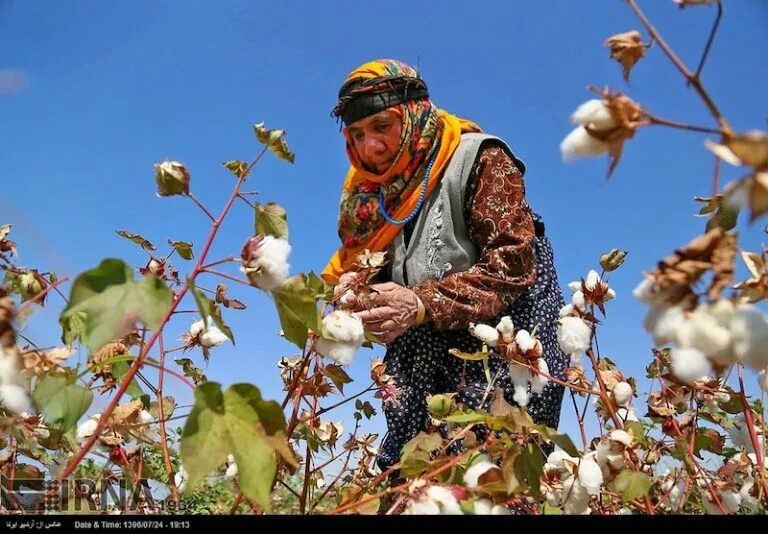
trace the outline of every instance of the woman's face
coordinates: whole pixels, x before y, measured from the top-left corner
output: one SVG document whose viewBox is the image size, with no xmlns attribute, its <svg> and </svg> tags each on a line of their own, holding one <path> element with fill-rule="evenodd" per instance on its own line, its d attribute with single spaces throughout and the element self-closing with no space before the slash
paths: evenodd
<svg viewBox="0 0 768 534">
<path fill-rule="evenodd" d="M 385 110 L 350 124 L 347 129 L 348 135 L 360 159 L 365 165 L 379 174 L 386 172 L 394 161 L 399 151 L 402 128 L 401 119 L 399 115 L 389 110 Z"/>
</svg>

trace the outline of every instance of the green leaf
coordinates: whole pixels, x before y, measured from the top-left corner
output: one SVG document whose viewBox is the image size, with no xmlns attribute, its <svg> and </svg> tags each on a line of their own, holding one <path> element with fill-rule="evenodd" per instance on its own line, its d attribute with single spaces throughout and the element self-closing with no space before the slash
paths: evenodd
<svg viewBox="0 0 768 534">
<path fill-rule="evenodd" d="M 625 503 L 643 496 L 647 496 L 651 486 L 651 480 L 645 473 L 637 472 L 627 469 L 618 474 L 614 482 L 617 491 L 622 492 L 622 497 Z"/>
<path fill-rule="evenodd" d="M 439 434 L 433 433 L 428 433 L 421 431 L 415 437 L 410 440 L 402 447 L 401 454 L 401 458 L 405 459 L 417 451 L 422 451 L 428 453 L 430 453 L 438 449 L 442 444 L 442 438 Z"/>
<path fill-rule="evenodd" d="M 343 388 L 344 384 L 352 382 L 352 380 L 343 368 L 338 365 L 328 365 L 323 368 L 323 374 L 331 379 L 339 391 L 339 392 L 343 394 Z"/>
<path fill-rule="evenodd" d="M 148 251 L 153 251 L 157 249 L 152 243 L 142 236 L 138 234 L 132 233 L 126 230 L 117 229 L 116 232 L 119 235 L 139 245 L 144 249 Z"/>
<path fill-rule="evenodd" d="M 60 320 L 67 320 L 81 312 L 85 314 L 80 334 L 81 341 L 93 352 L 111 340 L 129 333 L 133 328 L 137 320 L 141 320 L 148 328 L 155 329 L 159 327 L 172 302 L 171 291 L 159 278 L 151 274 L 141 278 L 139 282 L 134 282 L 132 269 L 119 259 L 106 259 L 96 268 L 79 275 L 73 284 L 68 305 L 63 312 Z M 67 336 L 67 326 L 62 322 Z"/>
<path fill-rule="evenodd" d="M 231 160 L 223 163 L 223 166 L 239 178 L 244 177 L 248 171 L 248 163 L 238 160 Z"/>
<path fill-rule="evenodd" d="M 274 417 L 274 407 L 279 405 L 262 399 L 258 388 L 249 384 L 235 384 L 222 393 L 220 384 L 208 382 L 195 389 L 195 406 L 189 416 L 182 435 L 181 450 L 182 462 L 189 475 L 189 488 L 224 463 L 228 454 L 233 454 L 238 467 L 238 484 L 246 495 L 267 511 L 270 510 L 270 492 L 277 468 L 277 459 L 275 450 L 271 443 L 268 430 L 274 430 L 279 427 L 285 428 L 284 417 L 281 425 L 273 420 L 266 425 L 263 416 Z"/>
<path fill-rule="evenodd" d="M 491 352 L 485 351 L 470 353 L 463 352 L 454 348 L 449 350 L 450 354 L 460 359 L 468 361 L 477 361 L 484 360 L 488 358 Z"/>
<path fill-rule="evenodd" d="M 540 479 L 543 472 L 543 467 L 545 460 L 541 450 L 535 445 L 530 443 L 522 449 L 521 453 L 516 459 L 515 466 L 515 470 L 518 480 L 525 480 L 530 488 L 532 495 L 538 499 L 541 495 L 540 488 Z"/>
<path fill-rule="evenodd" d="M 257 140 L 261 143 L 266 145 L 280 158 L 291 163 L 294 163 L 295 155 L 289 149 L 284 137 L 286 132 L 283 130 L 270 130 L 266 129 L 263 122 L 254 125 L 254 130 Z"/>
<path fill-rule="evenodd" d="M 280 239 L 288 239 L 288 231 L 286 210 L 274 202 L 269 202 L 263 206 L 256 202 L 255 217 L 255 233 L 258 235 L 270 235 Z"/>
<path fill-rule="evenodd" d="M 179 255 L 181 257 L 186 260 L 190 260 L 194 258 L 194 253 L 192 249 L 193 244 L 182 241 L 174 241 L 168 240 L 168 244 L 174 248 Z"/>
<path fill-rule="evenodd" d="M 333 299 L 334 287 L 328 284 L 314 273 L 312 270 L 306 277 L 306 286 L 313 291 L 316 298 L 329 302 Z"/>
<path fill-rule="evenodd" d="M 579 457 L 580 453 L 568 435 L 556 433 L 547 437 L 550 440 L 568 454 L 573 457 Z"/>
<path fill-rule="evenodd" d="M 545 501 L 543 507 L 542 515 L 563 515 L 564 513 L 562 509 L 558 507 L 550 505 L 549 503 Z"/>
<path fill-rule="evenodd" d="M 112 364 L 111 365 L 112 374 L 122 383 L 123 378 L 130 368 L 130 364 L 126 361 L 119 361 Z M 130 395 L 132 399 L 136 399 L 144 395 L 144 393 L 134 377 L 125 392 Z"/>
<path fill-rule="evenodd" d="M 74 428 L 78 420 L 89 408 L 94 397 L 90 390 L 79 385 L 72 383 L 71 379 L 64 376 L 47 375 L 36 388 L 33 394 L 33 398 L 38 406 L 44 411 L 47 423 L 60 423 L 63 428 L 67 429 Z"/>
<path fill-rule="evenodd" d="M 83 329 L 86 313 L 81 311 L 73 314 L 67 317 L 60 317 L 59 321 L 62 328 L 62 334 L 61 339 L 67 346 L 71 347 L 80 336 Z"/>
<path fill-rule="evenodd" d="M 320 333 L 321 328 L 321 319 L 314 292 L 307 287 L 305 279 L 301 274 L 286 281 L 283 286 L 272 292 L 280 321 L 285 337 L 303 350 L 308 336 L 308 328 Z"/>
<path fill-rule="evenodd" d="M 744 409 L 744 405 L 742 399 L 738 394 L 735 393 L 730 395 L 728 400 L 724 401 L 720 400 L 718 403 L 721 409 L 730 414 L 734 414 L 743 413 Z"/>
<path fill-rule="evenodd" d="M 174 398 L 166 395 L 163 399 L 163 415 L 165 419 L 172 417 L 176 407 L 176 403 Z M 159 404 L 156 400 L 150 403 L 149 412 L 152 416 L 159 420 L 160 416 Z"/>
<path fill-rule="evenodd" d="M 207 326 L 207 317 L 211 317 L 220 330 L 235 344 L 233 334 L 231 330 L 224 322 L 222 317 L 220 308 L 217 306 L 200 291 L 196 287 L 193 279 L 187 277 L 187 284 L 195 299 L 199 311 Z"/>
<path fill-rule="evenodd" d="M 21 277 L 17 273 L 10 271 L 6 271 L 5 278 L 4 276 L 3 284 L 8 292 L 12 294 L 21 294 Z"/>
<path fill-rule="evenodd" d="M 363 413 L 367 419 L 371 419 L 375 414 L 376 416 L 376 411 L 370 403 L 371 402 L 365 401 L 362 408 Z"/>
<path fill-rule="evenodd" d="M 702 458 L 699 451 L 703 450 L 711 452 L 715 454 L 722 455 L 725 442 L 725 438 L 712 428 L 699 428 L 696 432 L 694 440 L 694 454 L 700 458 Z"/>
</svg>

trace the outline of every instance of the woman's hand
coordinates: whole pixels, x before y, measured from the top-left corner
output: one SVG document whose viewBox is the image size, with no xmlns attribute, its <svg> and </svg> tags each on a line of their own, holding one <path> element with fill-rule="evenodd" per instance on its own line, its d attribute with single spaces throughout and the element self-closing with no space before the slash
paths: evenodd
<svg viewBox="0 0 768 534">
<path fill-rule="evenodd" d="M 383 343 L 389 343 L 405 332 L 408 328 L 423 321 L 424 315 L 424 307 L 416 293 L 410 289 L 392 282 L 370 285 L 371 293 L 366 300 L 367 308 L 355 314 L 363 321 L 366 328 Z"/>
<path fill-rule="evenodd" d="M 354 292 L 351 288 L 358 280 L 361 273 L 350 271 L 341 275 L 337 284 L 334 289 L 333 303 L 336 309 L 346 310 L 352 312 L 358 311 L 362 309 Z"/>
</svg>

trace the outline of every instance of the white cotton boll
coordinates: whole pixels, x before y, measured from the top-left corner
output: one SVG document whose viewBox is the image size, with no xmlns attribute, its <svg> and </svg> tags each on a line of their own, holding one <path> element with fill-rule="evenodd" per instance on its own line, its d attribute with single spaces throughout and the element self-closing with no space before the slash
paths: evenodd
<svg viewBox="0 0 768 534">
<path fill-rule="evenodd" d="M 633 388 L 629 383 L 625 382 L 619 382 L 614 386 L 613 391 L 613 395 L 614 401 L 617 406 L 627 406 L 631 401 L 633 397 Z"/>
<path fill-rule="evenodd" d="M 755 497 L 750 494 L 755 482 L 751 476 L 746 478 L 741 487 L 739 493 L 741 500 L 741 505 L 751 514 L 756 514 L 760 508 L 760 501 Z"/>
<path fill-rule="evenodd" d="M 594 291 L 595 289 L 601 281 L 599 274 L 594 270 L 590 270 L 585 281 L 584 285 L 588 291 Z"/>
<path fill-rule="evenodd" d="M 589 495 L 599 495 L 603 482 L 603 474 L 599 465 L 593 460 L 582 459 L 578 468 L 578 479 L 581 484 Z"/>
<path fill-rule="evenodd" d="M 604 101 L 600 99 L 592 99 L 581 104 L 571 115 L 571 119 L 573 123 L 584 125 L 590 125 L 596 129 L 608 129 L 616 126 L 616 122 L 607 107 Z"/>
<path fill-rule="evenodd" d="M 215 348 L 225 343 L 228 338 L 219 328 L 214 325 L 210 325 L 199 337 L 198 340 L 200 345 L 207 348 Z"/>
<path fill-rule="evenodd" d="M 225 474 L 225 478 L 228 480 L 234 480 L 238 473 L 238 469 L 237 464 L 233 462 L 227 468 Z"/>
<path fill-rule="evenodd" d="M 705 354 L 698 349 L 686 348 L 675 348 L 670 351 L 671 366 L 674 375 L 683 383 L 691 385 L 696 382 L 712 375 L 713 373 L 710 363 Z"/>
<path fill-rule="evenodd" d="M 530 333 L 526 330 L 522 329 L 517 332 L 515 337 L 515 341 L 518 347 L 521 352 L 526 353 L 540 346 L 540 342 L 536 339 L 530 335 Z"/>
<path fill-rule="evenodd" d="M 583 358 L 582 354 L 578 353 L 574 354 L 571 354 L 570 357 L 569 363 L 569 367 L 576 368 L 583 368 Z"/>
<path fill-rule="evenodd" d="M 321 338 L 316 341 L 316 351 L 341 365 L 348 365 L 351 363 L 359 348 L 358 346 L 336 342 Z"/>
<path fill-rule="evenodd" d="M 271 235 L 265 235 L 251 257 L 240 269 L 247 274 L 250 282 L 261 289 L 267 291 L 271 291 L 281 286 L 288 279 L 290 268 L 287 259 L 291 251 L 291 246 L 286 240 L 276 238 Z"/>
<path fill-rule="evenodd" d="M 142 425 L 146 425 L 151 424 L 155 422 L 155 418 L 151 414 L 151 413 L 145 410 L 141 410 L 137 417 L 137 422 Z"/>
<path fill-rule="evenodd" d="M 663 493 L 669 492 L 666 497 L 663 497 L 661 501 L 663 505 L 673 511 L 677 511 L 681 503 L 685 488 L 685 480 L 681 479 L 672 487 L 674 483 L 674 479 L 666 479 L 662 485 Z"/>
<path fill-rule="evenodd" d="M 582 290 L 582 282 L 580 281 L 573 281 L 568 284 L 569 289 L 574 293 Z"/>
<path fill-rule="evenodd" d="M 561 496 L 559 492 L 550 489 L 546 489 L 545 493 L 545 497 L 546 501 L 550 506 L 555 507 L 559 507 L 561 503 Z M 545 464 L 545 473 L 547 470 L 547 464 Z"/>
<path fill-rule="evenodd" d="M 327 315 L 323 320 L 323 326 L 332 337 L 336 341 L 354 344 L 362 344 L 365 338 L 363 325 L 361 319 L 357 316 L 346 311 L 340 310 L 336 310 Z"/>
<path fill-rule="evenodd" d="M 473 509 L 474 515 L 509 515 L 512 513 L 507 508 L 502 505 L 494 505 L 493 502 L 488 499 L 480 499 L 473 502 Z"/>
<path fill-rule="evenodd" d="M 568 316 L 573 314 L 574 310 L 574 305 L 572 304 L 567 304 L 561 308 L 559 312 L 559 316 L 560 318 Z"/>
<path fill-rule="evenodd" d="M 592 329 L 585 321 L 580 318 L 574 317 L 563 317 L 558 320 L 557 334 L 558 342 L 564 353 L 568 354 L 581 353 L 590 348 L 591 342 Z"/>
<path fill-rule="evenodd" d="M 621 444 L 625 449 L 631 446 L 634 440 L 631 434 L 630 434 L 624 430 L 618 429 L 611 431 L 608 436 L 610 441 L 615 442 Z"/>
<path fill-rule="evenodd" d="M 623 407 L 616 410 L 617 416 L 624 422 L 638 422 L 639 420 L 635 414 L 634 409 L 630 408 L 625 408 Z"/>
<path fill-rule="evenodd" d="M 660 313 L 655 322 L 652 332 L 656 346 L 664 345 L 677 339 L 678 331 L 686 325 L 687 318 L 682 307 L 678 306 L 674 306 L 665 309 Z"/>
<path fill-rule="evenodd" d="M 21 385 L 22 380 L 21 371 L 20 359 L 18 354 L 18 350 L 14 347 L 7 349 L 0 348 L 0 384 L 14 384 Z"/>
<path fill-rule="evenodd" d="M 710 356 L 715 362 L 725 366 L 733 363 L 732 339 L 729 329 L 720 325 L 718 321 L 709 311 L 708 306 L 699 306 L 688 318 L 678 330 L 676 340 L 679 347 L 688 347 L 698 349 Z"/>
<path fill-rule="evenodd" d="M 578 515 L 583 514 L 589 511 L 589 500 L 590 496 L 582 485 L 577 477 L 570 477 L 563 482 L 563 487 L 561 499 L 564 513 L 568 515 Z"/>
<path fill-rule="evenodd" d="M 529 369 L 521 365 L 513 363 L 509 363 L 509 370 L 510 378 L 513 384 L 514 388 L 513 400 L 520 406 L 527 406 L 529 400 L 528 385 L 531 377 Z"/>
<path fill-rule="evenodd" d="M 174 477 L 174 483 L 178 490 L 178 491 L 183 492 L 187 485 L 188 479 L 188 475 L 183 466 L 180 466 Z"/>
<path fill-rule="evenodd" d="M 508 342 L 513 341 L 515 333 L 514 328 L 514 324 L 510 316 L 503 316 L 496 327 L 496 329 L 499 333 L 501 337 L 504 341 Z"/>
<path fill-rule="evenodd" d="M 404 511 L 402 515 L 439 515 L 441 512 L 440 508 L 437 503 L 427 499 L 420 500 L 415 500 L 411 501 Z"/>
<path fill-rule="evenodd" d="M 756 307 L 748 304 L 740 306 L 735 312 L 730 324 L 734 353 L 739 360 L 755 370 L 765 369 L 768 365 L 768 318 Z"/>
<path fill-rule="evenodd" d="M 490 347 L 497 347 L 499 336 L 499 331 L 495 328 L 488 325 L 469 323 L 469 332 L 474 336 Z"/>
<path fill-rule="evenodd" d="M 738 413 L 733 418 L 733 424 L 728 430 L 731 440 L 736 447 L 744 449 L 750 453 L 753 453 L 755 449 L 753 447 L 749 429 L 745 417 L 743 413 Z M 764 436 L 760 434 L 760 430 L 759 427 L 756 431 L 758 448 L 762 450 L 764 446 Z"/>
<path fill-rule="evenodd" d="M 471 489 L 476 489 L 478 486 L 478 479 L 487 472 L 493 469 L 497 469 L 497 466 L 493 463 L 489 462 L 486 457 L 475 463 L 467 469 L 463 479 L 466 486 Z"/>
<path fill-rule="evenodd" d="M 531 378 L 531 394 L 541 394 L 549 380 L 547 377 L 542 374 L 543 373 L 549 375 L 549 369 L 547 363 L 543 358 L 538 358 L 538 368 L 539 374 Z"/>
<path fill-rule="evenodd" d="M 556 450 L 549 454 L 547 458 L 547 463 L 555 467 L 556 469 L 561 470 L 565 468 L 564 462 L 569 461 L 572 463 L 577 463 L 578 459 L 571 456 L 563 450 Z"/>
<path fill-rule="evenodd" d="M 614 300 L 616 297 L 616 293 L 614 289 L 610 288 L 608 288 L 603 299 L 606 302 Z"/>
<path fill-rule="evenodd" d="M 84 441 L 90 437 L 95 433 L 99 420 L 100 414 L 91 417 L 82 423 L 77 427 L 76 433 L 76 437 L 78 441 Z"/>
<path fill-rule="evenodd" d="M 22 387 L 16 384 L 5 384 L 0 386 L 0 404 L 4 405 L 7 409 L 16 414 L 20 414 L 24 412 L 28 412 L 32 410 L 31 400 L 26 390 Z"/>
<path fill-rule="evenodd" d="M 426 492 L 426 498 L 438 505 L 441 515 L 463 515 L 463 513 L 457 499 L 451 491 L 441 486 L 433 485 L 428 488 Z"/>
<path fill-rule="evenodd" d="M 719 325 L 726 327 L 730 327 L 731 320 L 732 320 L 736 310 L 736 307 L 733 302 L 727 299 L 720 299 L 707 305 L 704 305 L 709 315 L 715 318 Z"/>
<path fill-rule="evenodd" d="M 228 454 L 227 457 L 226 463 L 229 465 L 235 463 L 235 458 L 233 454 Z"/>
<path fill-rule="evenodd" d="M 202 318 L 200 320 L 193 322 L 189 329 L 189 333 L 190 337 L 195 338 L 205 329 L 205 322 Z M 212 321 L 209 317 L 209 323 Z"/>
<path fill-rule="evenodd" d="M 560 145 L 561 154 L 564 161 L 571 161 L 578 158 L 598 156 L 608 151 L 608 144 L 590 135 L 583 126 L 579 126 L 570 132 L 563 140 Z"/>
<path fill-rule="evenodd" d="M 583 311 L 587 311 L 587 303 L 584 295 L 582 291 L 576 291 L 572 296 L 572 300 L 571 302 L 573 307 Z"/>
<path fill-rule="evenodd" d="M 644 278 L 632 292 L 634 298 L 641 302 L 649 304 L 661 304 L 663 299 L 661 298 L 659 286 L 649 278 Z"/>
<path fill-rule="evenodd" d="M 643 319 L 643 326 L 646 331 L 652 333 L 655 329 L 659 318 L 666 309 L 666 306 L 654 304 L 649 307 Z"/>
<path fill-rule="evenodd" d="M 767 369 L 763 369 L 757 376 L 758 384 L 762 391 L 768 392 L 768 374 Z"/>
<path fill-rule="evenodd" d="M 732 514 L 738 512 L 741 505 L 741 497 L 740 493 L 735 492 L 731 491 L 722 491 L 720 495 L 721 501 L 724 507 L 728 513 Z"/>
</svg>

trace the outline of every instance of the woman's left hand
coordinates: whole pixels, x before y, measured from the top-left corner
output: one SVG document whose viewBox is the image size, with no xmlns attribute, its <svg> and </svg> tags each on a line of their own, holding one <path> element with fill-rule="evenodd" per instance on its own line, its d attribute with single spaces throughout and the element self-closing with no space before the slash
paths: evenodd
<svg viewBox="0 0 768 534">
<path fill-rule="evenodd" d="M 419 298 L 412 290 L 392 282 L 370 285 L 371 293 L 366 303 L 373 306 L 371 308 L 355 313 L 363 322 L 366 328 L 382 342 L 387 343 L 391 342 L 402 334 L 415 323 L 418 316 L 419 304 Z"/>
</svg>

